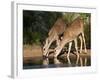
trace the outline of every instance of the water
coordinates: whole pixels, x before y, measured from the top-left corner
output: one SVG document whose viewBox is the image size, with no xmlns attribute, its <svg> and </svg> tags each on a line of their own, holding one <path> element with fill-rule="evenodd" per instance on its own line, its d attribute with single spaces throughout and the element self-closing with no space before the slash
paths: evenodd
<svg viewBox="0 0 100 80">
<path fill-rule="evenodd" d="M 74 67 L 79 66 L 77 67 L 91 66 L 91 59 L 88 55 L 88 57 L 84 56 L 86 57 L 81 57 L 78 62 L 78 64 L 76 64 L 76 57 L 70 57 L 71 64 L 69 64 L 67 58 L 65 57 L 54 58 L 52 57 L 47 58 L 39 57 L 32 58 L 28 59 L 28 62 L 23 64 L 23 69 L 38 69 L 42 68 L 40 69 L 45 68 L 52 68 L 65 67 Z"/>
</svg>

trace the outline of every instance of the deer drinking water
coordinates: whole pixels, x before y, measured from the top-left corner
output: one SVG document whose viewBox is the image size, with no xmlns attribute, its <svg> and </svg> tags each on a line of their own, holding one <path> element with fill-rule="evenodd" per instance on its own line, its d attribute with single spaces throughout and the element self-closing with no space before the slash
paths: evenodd
<svg viewBox="0 0 100 80">
<path fill-rule="evenodd" d="M 56 41 L 56 44 L 58 47 L 59 43 L 59 35 L 61 35 L 64 31 L 66 27 L 66 25 L 65 21 L 61 18 L 57 19 L 57 20 L 51 29 L 48 34 L 48 38 L 47 36 L 45 43 L 46 42 L 43 48 L 43 54 L 44 56 L 48 56 L 49 52 L 49 48 L 54 41 Z"/>
<path fill-rule="evenodd" d="M 70 62 L 69 55 L 71 48 L 73 39 L 75 43 L 76 54 L 77 56 L 76 64 L 78 64 L 79 57 L 77 44 L 77 40 L 76 40 L 78 36 L 79 36 L 79 37 L 81 41 L 80 53 L 82 50 L 82 44 L 84 43 L 85 52 L 87 52 L 86 47 L 84 35 L 84 28 L 83 24 L 84 26 L 83 20 L 79 17 L 77 18 L 65 29 L 62 40 L 61 40 L 59 45 L 55 48 L 55 53 L 54 57 L 57 57 L 58 56 L 65 45 L 65 44 L 69 43 L 69 48 L 67 56 L 68 60 L 69 64 Z M 80 37 L 80 35 L 81 35 L 81 36 Z"/>
</svg>

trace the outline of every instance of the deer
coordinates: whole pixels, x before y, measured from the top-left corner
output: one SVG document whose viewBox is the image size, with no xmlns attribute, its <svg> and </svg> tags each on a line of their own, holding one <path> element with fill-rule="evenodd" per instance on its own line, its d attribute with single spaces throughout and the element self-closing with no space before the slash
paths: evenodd
<svg viewBox="0 0 100 80">
<path fill-rule="evenodd" d="M 45 41 L 45 45 L 43 47 L 43 56 L 46 56 L 47 57 L 49 53 L 49 48 L 54 41 L 56 41 L 56 44 L 58 47 L 59 43 L 59 35 L 63 34 L 64 31 L 66 27 L 66 23 L 65 22 L 62 18 L 58 18 L 51 29 L 50 30 L 48 34 L 48 36 Z"/>
<path fill-rule="evenodd" d="M 78 48 L 77 41 L 78 36 L 81 42 L 80 50 L 80 54 L 82 51 L 82 47 L 84 42 L 84 47 L 85 53 L 87 53 L 85 40 L 84 33 L 84 23 L 80 16 L 78 17 L 69 25 L 68 26 L 65 30 L 63 34 L 63 38 L 61 40 L 59 44 L 55 49 L 54 54 L 55 52 L 54 57 L 56 58 L 60 53 L 64 46 L 68 43 L 69 45 L 67 57 L 69 65 L 70 64 L 71 64 L 69 57 L 70 52 L 72 44 L 72 41 L 74 41 L 75 45 L 76 53 L 77 57 L 76 64 L 78 64 L 79 58 Z"/>
</svg>

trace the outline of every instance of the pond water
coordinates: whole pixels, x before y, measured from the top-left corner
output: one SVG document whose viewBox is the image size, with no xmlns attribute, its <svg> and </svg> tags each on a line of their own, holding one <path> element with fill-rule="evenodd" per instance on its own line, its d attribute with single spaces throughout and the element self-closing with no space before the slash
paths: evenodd
<svg viewBox="0 0 100 80">
<path fill-rule="evenodd" d="M 78 64 L 76 64 L 76 57 L 70 57 L 71 64 L 69 64 L 67 58 L 66 57 L 52 58 L 54 57 L 46 58 L 40 57 L 30 58 L 28 61 L 28 63 L 23 63 L 23 69 L 38 69 L 42 68 L 40 69 L 45 68 L 52 68 L 65 67 L 74 67 L 79 66 L 77 67 L 91 66 L 91 59 L 88 55 L 88 57 L 81 57 L 78 62 Z"/>
</svg>

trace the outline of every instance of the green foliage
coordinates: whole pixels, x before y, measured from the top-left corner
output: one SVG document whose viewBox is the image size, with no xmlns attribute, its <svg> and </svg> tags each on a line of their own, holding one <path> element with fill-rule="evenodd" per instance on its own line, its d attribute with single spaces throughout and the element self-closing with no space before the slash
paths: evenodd
<svg viewBox="0 0 100 80">
<path fill-rule="evenodd" d="M 65 21 L 69 24 L 79 16 L 81 15 L 79 13 L 67 12 L 65 13 L 63 13 L 63 17 Z"/>
<path fill-rule="evenodd" d="M 62 16 L 62 13 L 54 12 L 39 11 L 30 11 L 24 10 L 23 13 L 23 40 L 24 38 L 23 43 L 26 44 L 34 44 L 32 43 L 40 44 L 40 42 L 43 42 L 48 35 L 49 30 L 50 30 L 57 18 Z"/>
</svg>

